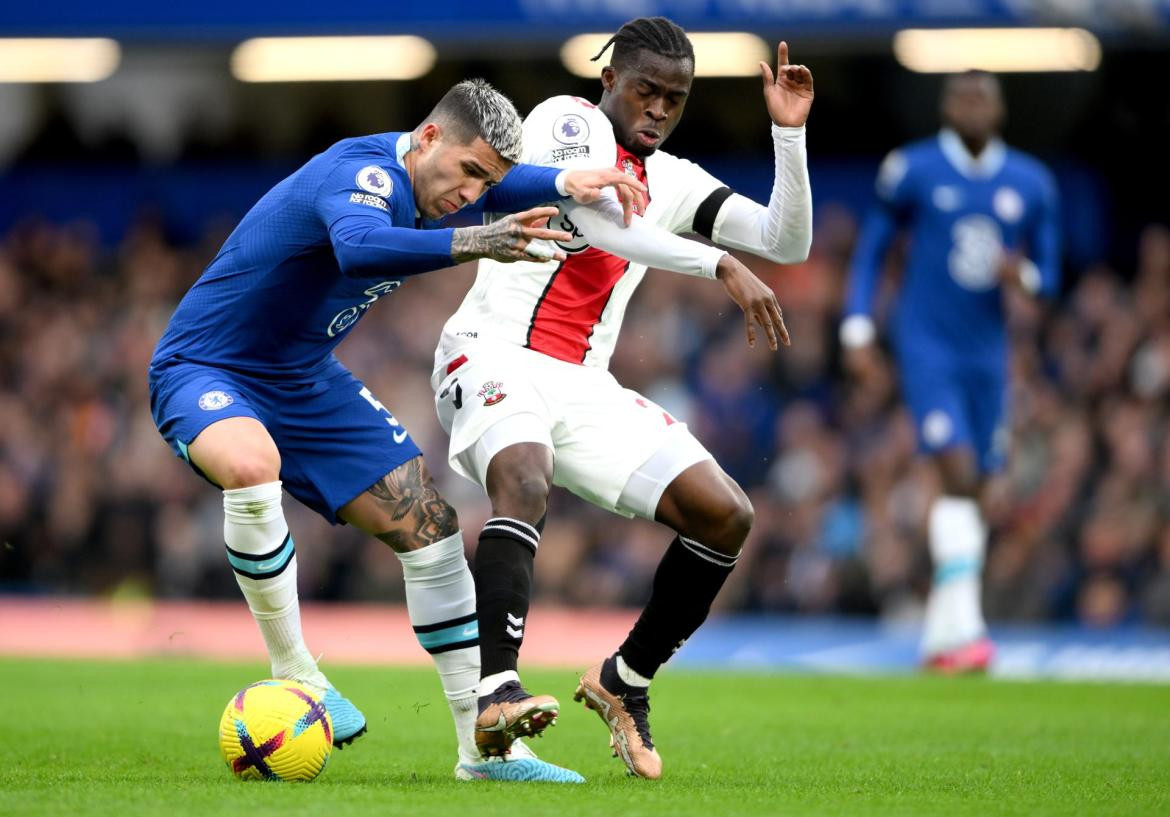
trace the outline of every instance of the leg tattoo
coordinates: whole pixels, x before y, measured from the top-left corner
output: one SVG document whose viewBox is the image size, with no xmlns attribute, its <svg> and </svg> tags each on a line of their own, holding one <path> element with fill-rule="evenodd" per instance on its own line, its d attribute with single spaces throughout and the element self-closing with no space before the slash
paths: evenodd
<svg viewBox="0 0 1170 817">
<path fill-rule="evenodd" d="M 377 536 L 396 550 L 409 550 L 428 545 L 452 535 L 459 530 L 456 512 L 439 493 L 421 457 L 416 457 L 385 476 L 369 488 L 368 492 L 384 506 L 394 521 L 403 522 L 401 526 Z"/>
</svg>

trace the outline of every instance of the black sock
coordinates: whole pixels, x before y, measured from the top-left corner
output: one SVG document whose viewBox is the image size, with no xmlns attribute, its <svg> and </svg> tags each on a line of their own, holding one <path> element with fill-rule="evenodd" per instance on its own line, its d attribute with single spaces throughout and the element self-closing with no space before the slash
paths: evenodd
<svg viewBox="0 0 1170 817">
<path fill-rule="evenodd" d="M 650 600 L 619 650 L 619 654 L 630 668 L 646 678 L 652 678 L 659 667 L 694 633 L 707 617 L 711 604 L 733 568 L 738 556 L 728 556 L 680 535 L 672 541 L 656 571 Z"/>
<path fill-rule="evenodd" d="M 488 519 L 481 533 L 474 561 L 474 573 L 481 659 L 481 678 L 517 668 L 518 653 L 527 619 L 534 571 L 534 559 L 540 536 L 534 527 L 521 521 L 503 517 Z"/>
</svg>

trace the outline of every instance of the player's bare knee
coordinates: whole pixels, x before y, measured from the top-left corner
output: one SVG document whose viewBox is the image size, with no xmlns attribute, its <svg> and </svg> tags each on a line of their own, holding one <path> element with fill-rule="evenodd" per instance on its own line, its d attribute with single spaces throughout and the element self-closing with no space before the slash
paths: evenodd
<svg viewBox="0 0 1170 817">
<path fill-rule="evenodd" d="M 446 539 L 459 533 L 459 524 L 456 510 L 440 496 L 436 492 L 435 497 L 424 503 L 422 507 L 412 511 L 400 519 L 396 519 L 389 528 L 375 534 L 378 539 L 398 553 L 410 552 L 424 548 Z"/>
<path fill-rule="evenodd" d="M 740 552 L 754 522 L 754 510 L 748 497 L 738 488 L 734 491 L 721 492 L 710 498 L 696 516 L 688 525 L 684 534 L 719 552 L 732 556 Z"/>
<path fill-rule="evenodd" d="M 504 458 L 497 456 L 493 460 L 489 469 L 487 488 L 492 505 L 494 515 L 510 517 L 534 524 L 546 514 L 550 482 L 541 464 L 529 458 Z"/>
<path fill-rule="evenodd" d="M 978 498 L 979 494 L 978 485 L 976 481 L 956 481 L 944 484 L 944 493 L 949 496 L 961 497 L 972 499 Z"/>
<path fill-rule="evenodd" d="M 943 493 L 952 496 L 964 496 L 974 500 L 979 494 L 979 478 L 974 474 L 965 474 L 949 479 L 943 479 Z"/>
<path fill-rule="evenodd" d="M 235 489 L 251 487 L 279 480 L 280 463 L 266 456 L 242 454 L 234 457 L 222 467 L 217 475 L 223 489 Z"/>
<path fill-rule="evenodd" d="M 721 543 L 713 543 L 709 546 L 720 550 L 728 555 L 737 555 L 742 549 L 743 544 L 749 534 L 754 522 L 754 510 L 748 497 L 741 492 L 736 492 L 726 510 L 722 528 Z"/>
<path fill-rule="evenodd" d="M 941 485 L 943 493 L 948 495 L 974 498 L 978 496 L 980 487 L 980 479 L 973 469 L 969 469 L 954 467 L 944 467 L 941 471 Z"/>
<path fill-rule="evenodd" d="M 373 484 L 366 492 L 375 502 L 373 509 L 364 512 L 363 529 L 372 529 L 375 535 L 398 552 L 414 550 L 433 544 L 458 533 L 459 525 L 456 511 L 438 491 L 422 457 L 418 456 L 405 463 Z"/>
<path fill-rule="evenodd" d="M 460 529 L 456 510 L 440 494 L 435 504 L 432 517 L 433 524 L 428 527 L 429 535 L 432 540 L 428 544 L 443 540 L 458 533 Z"/>
<path fill-rule="evenodd" d="M 754 523 L 754 519 L 755 515 L 754 508 L 746 495 L 741 494 L 737 501 L 736 509 L 733 515 L 732 526 L 735 532 L 740 538 L 741 542 L 746 539 Z"/>
<path fill-rule="evenodd" d="M 974 452 L 960 447 L 947 450 L 938 456 L 937 462 L 942 491 L 948 495 L 975 498 L 979 495 L 982 481 L 978 469 Z"/>
<path fill-rule="evenodd" d="M 549 486 L 543 475 L 532 472 L 518 475 L 513 479 L 502 484 L 491 498 L 494 514 L 498 516 L 507 516 L 534 523 L 546 514 Z"/>
</svg>

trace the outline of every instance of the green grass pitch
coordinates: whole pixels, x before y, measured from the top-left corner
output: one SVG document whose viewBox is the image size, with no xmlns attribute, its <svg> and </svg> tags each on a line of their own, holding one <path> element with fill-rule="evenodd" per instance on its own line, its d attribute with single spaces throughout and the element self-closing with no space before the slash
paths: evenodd
<svg viewBox="0 0 1170 817">
<path fill-rule="evenodd" d="M 1170 688 L 1153 686 L 998 682 L 981 679 L 894 678 L 876 679 L 665 671 L 654 686 L 652 722 L 666 771 L 661 781 L 629 779 L 607 750 L 607 733 L 595 715 L 570 702 L 576 676 L 569 670 L 525 673 L 529 688 L 558 695 L 564 707 L 560 722 L 533 746 L 545 758 L 577 769 L 589 779 L 584 786 L 455 782 L 453 729 L 434 673 L 427 669 L 327 667 L 332 680 L 368 714 L 370 732 L 352 746 L 334 753 L 322 777 L 310 784 L 244 783 L 234 780 L 219 759 L 215 732 L 221 711 L 237 688 L 264 675 L 263 666 L 169 660 L 124 663 L 0 660 L 5 715 L 0 722 L 0 815 L 166 815 L 258 815 L 528 817 L 535 815 L 622 817 L 704 815 L 1046 815 L 1170 815 Z"/>
</svg>

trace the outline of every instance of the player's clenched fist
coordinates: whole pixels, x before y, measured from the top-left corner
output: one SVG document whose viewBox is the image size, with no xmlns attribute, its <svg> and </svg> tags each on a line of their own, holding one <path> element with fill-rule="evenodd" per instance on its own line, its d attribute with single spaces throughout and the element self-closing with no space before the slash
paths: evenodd
<svg viewBox="0 0 1170 817">
<path fill-rule="evenodd" d="M 545 244 L 533 243 L 539 241 L 572 241 L 570 233 L 546 227 L 548 219 L 558 212 L 557 207 L 545 206 L 510 215 L 487 225 L 455 229 L 452 238 L 451 255 L 458 263 L 487 257 L 502 262 L 522 260 L 562 260 L 566 257 L 563 251 Z"/>
</svg>

